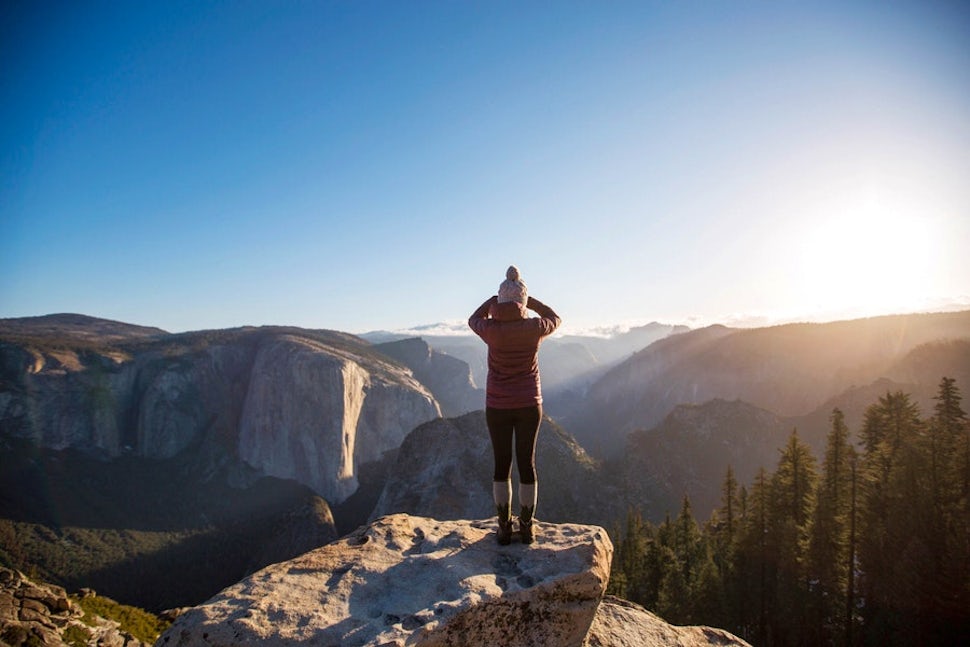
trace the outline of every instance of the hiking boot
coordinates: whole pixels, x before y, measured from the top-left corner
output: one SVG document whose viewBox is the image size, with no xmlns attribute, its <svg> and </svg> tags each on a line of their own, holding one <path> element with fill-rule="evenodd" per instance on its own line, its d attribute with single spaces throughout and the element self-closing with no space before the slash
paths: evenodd
<svg viewBox="0 0 970 647">
<path fill-rule="evenodd" d="M 510 509 L 509 505 L 497 505 L 498 520 L 497 541 L 499 545 L 509 545 L 512 537 L 512 521 Z"/>
<path fill-rule="evenodd" d="M 519 520 L 519 529 L 521 540 L 523 544 L 532 544 L 534 540 L 533 517 L 533 507 L 523 506 L 520 511 Z"/>
</svg>

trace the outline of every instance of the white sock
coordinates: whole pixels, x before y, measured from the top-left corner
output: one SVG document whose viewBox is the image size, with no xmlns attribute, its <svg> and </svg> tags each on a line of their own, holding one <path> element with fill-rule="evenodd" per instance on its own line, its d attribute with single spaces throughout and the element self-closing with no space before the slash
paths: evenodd
<svg viewBox="0 0 970 647">
<path fill-rule="evenodd" d="M 506 506 L 511 508 L 512 498 L 511 480 L 507 480 L 505 481 L 493 481 L 493 495 L 494 501 L 497 506 Z"/>
<path fill-rule="evenodd" d="M 519 501 L 521 506 L 528 507 L 534 511 L 537 503 L 537 483 L 526 484 L 520 482 L 518 491 L 519 495 Z"/>
</svg>

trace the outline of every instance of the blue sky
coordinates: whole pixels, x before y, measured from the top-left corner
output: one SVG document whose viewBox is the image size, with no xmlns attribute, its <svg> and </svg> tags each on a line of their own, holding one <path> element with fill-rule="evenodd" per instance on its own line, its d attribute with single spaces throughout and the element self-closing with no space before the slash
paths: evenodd
<svg viewBox="0 0 970 647">
<path fill-rule="evenodd" d="M 534 295 L 556 308 L 572 328 L 658 321 L 693 323 L 829 319 L 970 304 L 970 4 L 955 2 L 260 2 L 3 2 L 0 21 L 0 318 L 75 312 L 178 331 L 269 323 L 360 332 L 463 319 L 498 286 L 507 264 L 516 263 Z"/>
</svg>

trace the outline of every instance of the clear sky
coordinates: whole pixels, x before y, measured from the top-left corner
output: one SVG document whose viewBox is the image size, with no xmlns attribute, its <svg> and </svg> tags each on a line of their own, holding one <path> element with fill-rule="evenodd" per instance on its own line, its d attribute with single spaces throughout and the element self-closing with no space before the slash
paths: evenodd
<svg viewBox="0 0 970 647">
<path fill-rule="evenodd" d="M 497 288 L 509 263 L 518 265 L 534 296 L 552 305 L 573 328 L 621 323 L 823 319 L 970 305 L 970 2 L 508 2 L 348 1 L 118 2 L 5 2 L 0 5 L 0 318 L 75 312 L 178 331 L 269 323 L 360 332 L 464 319 Z"/>
</svg>

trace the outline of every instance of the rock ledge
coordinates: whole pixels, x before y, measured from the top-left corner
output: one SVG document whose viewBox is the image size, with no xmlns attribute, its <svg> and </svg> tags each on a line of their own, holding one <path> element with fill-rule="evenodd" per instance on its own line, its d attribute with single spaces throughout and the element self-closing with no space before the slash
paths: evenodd
<svg viewBox="0 0 970 647">
<path fill-rule="evenodd" d="M 494 521 L 444 521 L 399 514 L 383 517 L 340 540 L 289 561 L 267 567 L 180 616 L 175 623 L 159 640 L 158 645 L 223 646 L 258 643 L 360 646 L 366 645 L 483 646 L 583 645 L 607 583 L 613 548 L 606 531 L 596 526 L 538 523 L 538 542 L 530 546 L 498 546 L 494 539 Z"/>
</svg>

